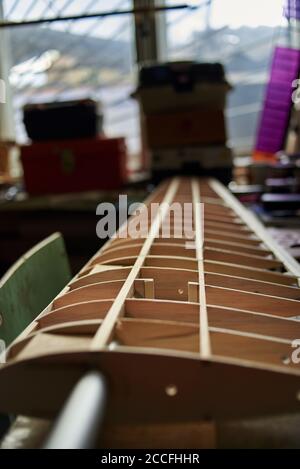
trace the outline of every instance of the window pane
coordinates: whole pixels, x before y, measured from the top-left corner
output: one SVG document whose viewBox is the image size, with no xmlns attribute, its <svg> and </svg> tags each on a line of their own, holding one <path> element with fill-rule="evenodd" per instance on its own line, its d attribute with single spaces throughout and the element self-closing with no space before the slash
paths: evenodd
<svg viewBox="0 0 300 469">
<path fill-rule="evenodd" d="M 131 15 L 118 16 L 76 21 L 70 21 L 14 28 L 10 30 L 12 57 L 12 65 L 10 78 L 14 91 L 14 102 L 16 113 L 17 134 L 20 141 L 25 140 L 26 136 L 22 121 L 22 108 L 25 103 L 75 99 L 90 97 L 101 100 L 104 108 L 104 119 L 105 131 L 108 136 L 126 136 L 130 150 L 136 152 L 139 148 L 139 129 L 138 110 L 135 102 L 129 97 L 135 86 L 134 62 L 135 56 L 133 41 L 133 21 Z M 75 15 L 122 9 L 132 9 L 132 0 L 113 0 L 109 2 L 102 0 L 4 0 L 4 13 L 6 18 L 12 20 L 25 20 L 49 17 Z"/>
<path fill-rule="evenodd" d="M 266 83 L 268 76 L 272 52 L 277 42 L 284 40 L 285 29 L 281 26 L 286 24 L 282 14 L 283 0 L 212 0 L 212 2 L 195 0 L 187 3 L 199 6 L 194 10 L 185 10 L 167 13 L 168 60 L 194 60 L 202 62 L 207 61 L 211 62 L 218 61 L 223 63 L 226 69 L 228 80 L 235 87 L 229 96 L 227 113 L 228 121 L 229 142 L 234 148 L 249 150 L 253 146 Z M 176 0 L 167 0 L 167 4 L 172 5 L 182 3 Z"/>
</svg>

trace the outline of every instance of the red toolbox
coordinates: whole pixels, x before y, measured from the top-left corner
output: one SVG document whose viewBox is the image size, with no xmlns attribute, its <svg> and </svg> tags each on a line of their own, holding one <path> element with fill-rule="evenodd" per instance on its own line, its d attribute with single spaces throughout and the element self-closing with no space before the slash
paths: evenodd
<svg viewBox="0 0 300 469">
<path fill-rule="evenodd" d="M 127 151 L 124 137 L 107 139 L 96 138 L 90 139 L 57 141 L 32 143 L 21 147 L 21 159 L 23 164 L 25 185 L 28 193 L 33 195 L 100 190 L 109 190 L 118 189 L 126 183 L 128 178 L 127 165 Z"/>
</svg>

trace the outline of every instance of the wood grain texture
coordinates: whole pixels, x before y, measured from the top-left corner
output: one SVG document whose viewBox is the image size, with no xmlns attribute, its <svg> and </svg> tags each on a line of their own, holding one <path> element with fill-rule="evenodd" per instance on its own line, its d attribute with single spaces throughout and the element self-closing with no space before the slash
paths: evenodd
<svg viewBox="0 0 300 469">
<path fill-rule="evenodd" d="M 110 400 L 107 417 L 108 427 L 133 425 L 137 428 L 176 428 L 198 422 L 300 411 L 300 369 L 291 358 L 294 351 L 293 342 L 300 335 L 300 304 L 299 271 L 289 256 L 279 250 L 253 218 L 219 183 L 204 179 L 176 178 L 165 182 L 154 191 L 143 209 L 148 223 L 148 231 L 143 229 L 135 239 L 123 235 L 139 221 L 133 214 L 115 236 L 95 254 L 79 273 L 15 340 L 8 351 L 8 362 L 0 367 L 0 410 L 43 417 L 54 416 L 80 375 L 88 369 L 98 369 L 107 376 L 110 387 Z M 176 218 L 173 203 L 182 210 L 187 206 L 186 219 L 190 228 L 179 236 L 182 218 Z M 145 431 L 137 430 L 138 438 L 145 439 Z M 147 211 L 152 203 L 156 204 L 153 215 Z"/>
</svg>

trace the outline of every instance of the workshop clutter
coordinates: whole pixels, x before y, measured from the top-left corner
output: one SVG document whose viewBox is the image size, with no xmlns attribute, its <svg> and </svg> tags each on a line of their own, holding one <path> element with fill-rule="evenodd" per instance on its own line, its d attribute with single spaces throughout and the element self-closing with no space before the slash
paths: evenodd
<svg viewBox="0 0 300 469">
<path fill-rule="evenodd" d="M 126 183 L 128 178 L 127 163 L 127 150 L 124 138 L 106 138 L 103 134 L 103 117 L 100 111 L 102 107 L 92 99 L 76 101 L 26 105 L 24 109 L 24 122 L 28 135 L 32 140 L 32 144 L 21 146 L 21 159 L 24 171 L 24 179 L 27 192 L 33 195 L 43 194 L 75 192 L 83 191 L 119 189 Z"/>
<path fill-rule="evenodd" d="M 147 64 L 141 67 L 139 74 L 139 86 L 134 96 L 139 100 L 140 106 L 144 143 L 151 151 L 151 165 L 154 175 L 164 176 L 167 171 L 182 172 L 197 171 L 200 175 L 215 167 L 224 168 L 226 173 L 231 170 L 232 160 L 230 149 L 226 145 L 227 137 L 224 111 L 226 106 L 226 97 L 231 88 L 226 79 L 223 64 L 215 63 L 176 62 L 161 64 Z"/>
<path fill-rule="evenodd" d="M 33 104 L 28 104 L 24 106 L 23 115 L 23 120 L 28 137 L 33 141 L 65 140 L 70 139 L 74 139 L 93 138 L 103 133 L 103 116 L 100 103 L 90 99 L 79 100 L 60 102 L 56 102 Z"/>
<path fill-rule="evenodd" d="M 121 188 L 127 181 L 127 150 L 124 138 L 113 138 L 107 139 L 96 138 L 92 139 L 68 140 L 45 142 L 37 142 L 21 147 L 21 158 L 24 170 L 24 178 L 27 191 L 32 195 L 43 194 L 75 192 L 97 190 L 111 190 Z"/>
</svg>

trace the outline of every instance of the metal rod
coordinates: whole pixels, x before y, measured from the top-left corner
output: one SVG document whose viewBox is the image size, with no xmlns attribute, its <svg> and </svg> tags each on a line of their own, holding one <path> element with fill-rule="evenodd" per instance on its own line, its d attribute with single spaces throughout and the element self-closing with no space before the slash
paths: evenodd
<svg viewBox="0 0 300 469">
<path fill-rule="evenodd" d="M 106 381 L 102 374 L 96 371 L 92 371 L 83 376 L 74 388 L 58 418 L 47 441 L 44 446 L 44 449 L 89 449 L 94 448 L 104 417 L 107 398 L 107 388 Z"/>
<path fill-rule="evenodd" d="M 114 16 L 137 14 L 147 14 L 160 12 L 165 11 L 185 9 L 196 9 L 197 7 L 192 5 L 184 4 L 178 4 L 180 5 L 168 6 L 158 6 L 154 8 L 139 8 L 127 10 L 115 10 L 111 11 L 68 16 L 61 17 L 46 18 L 42 18 L 34 20 L 22 21 L 4 21 L 0 22 L 0 28 L 6 28 L 37 25 L 45 23 L 49 23 L 65 21 L 84 20 L 96 18 L 102 18 Z"/>
</svg>

